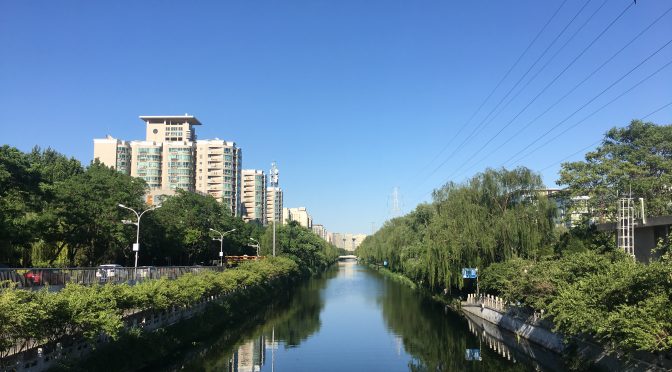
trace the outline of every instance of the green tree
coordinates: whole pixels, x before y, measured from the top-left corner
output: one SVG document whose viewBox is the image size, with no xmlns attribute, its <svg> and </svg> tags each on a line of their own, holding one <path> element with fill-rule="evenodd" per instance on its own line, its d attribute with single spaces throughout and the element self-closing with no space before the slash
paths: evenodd
<svg viewBox="0 0 672 372">
<path fill-rule="evenodd" d="M 594 151 L 587 153 L 584 161 L 562 163 L 558 184 L 567 186 L 568 196 L 590 196 L 589 205 L 595 212 L 612 219 L 615 215 L 618 195 L 631 192 L 633 196 L 646 199 L 647 215 L 666 215 L 672 213 L 672 126 L 668 125 L 661 126 L 637 120 L 633 120 L 626 128 L 612 128 L 606 133 L 601 145 Z"/>
</svg>

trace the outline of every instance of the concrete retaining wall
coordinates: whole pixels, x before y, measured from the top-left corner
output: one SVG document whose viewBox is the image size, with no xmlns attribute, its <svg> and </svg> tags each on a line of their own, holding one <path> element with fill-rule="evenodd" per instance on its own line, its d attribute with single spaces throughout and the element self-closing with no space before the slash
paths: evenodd
<svg viewBox="0 0 672 372">
<path fill-rule="evenodd" d="M 478 305 L 468 304 L 466 302 L 462 304 L 462 311 L 474 315 L 522 337 L 557 353 L 561 353 L 564 349 L 562 337 L 544 328 L 530 324 L 501 312 L 496 311 L 486 307 L 482 307 Z"/>
</svg>

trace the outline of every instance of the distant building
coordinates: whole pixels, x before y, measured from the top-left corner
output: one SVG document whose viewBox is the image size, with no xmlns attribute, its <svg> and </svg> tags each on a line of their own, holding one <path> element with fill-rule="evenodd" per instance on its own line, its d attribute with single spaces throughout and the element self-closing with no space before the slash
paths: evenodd
<svg viewBox="0 0 672 372">
<path fill-rule="evenodd" d="M 324 226 L 320 224 L 313 224 L 312 229 L 313 233 L 314 233 L 321 238 L 326 241 L 328 241 L 328 233 Z"/>
<path fill-rule="evenodd" d="M 299 207 L 297 208 L 283 208 L 283 222 L 287 222 L 294 221 L 298 222 L 302 226 L 311 229 L 312 227 L 312 218 L 305 207 Z"/>
<path fill-rule="evenodd" d="M 268 187 L 266 194 L 266 210 L 267 222 L 271 223 L 275 220 L 276 224 L 277 223 L 283 224 L 283 217 L 282 219 L 283 211 L 283 190 L 279 187 Z"/>
<path fill-rule="evenodd" d="M 354 251 L 364 240 L 368 236 L 365 234 L 339 233 L 330 233 L 330 242 L 338 248 L 341 248 L 350 251 Z"/>
<path fill-rule="evenodd" d="M 242 191 L 243 219 L 247 222 L 254 220 L 256 220 L 265 225 L 267 221 L 266 214 L 266 177 L 263 170 L 258 170 L 246 169 L 242 171 Z"/>
</svg>

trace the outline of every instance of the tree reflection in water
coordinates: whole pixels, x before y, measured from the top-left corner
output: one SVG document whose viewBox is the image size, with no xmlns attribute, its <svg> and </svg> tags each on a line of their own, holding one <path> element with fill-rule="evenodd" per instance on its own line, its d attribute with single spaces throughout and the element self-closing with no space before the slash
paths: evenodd
<svg viewBox="0 0 672 372">
<path fill-rule="evenodd" d="M 427 296 L 389 279 L 385 279 L 385 288 L 378 300 L 386 323 L 391 330 L 399 336 L 405 350 L 413 357 L 408 366 L 410 371 L 469 371 L 473 370 L 494 371 L 523 371 L 543 368 L 517 350 L 495 341 L 481 330 L 469 325 L 467 321 Z M 480 351 L 481 360 L 467 360 L 467 349 Z M 468 328 L 472 333 L 464 331 Z"/>
<path fill-rule="evenodd" d="M 256 314 L 250 314 L 250 319 L 235 329 L 223 329 L 219 339 L 174 369 L 187 370 L 216 371 L 229 371 L 234 372 L 255 371 L 271 357 L 266 350 L 274 347 L 274 345 L 283 344 L 287 348 L 297 347 L 310 336 L 319 331 L 321 325 L 319 316 L 324 304 L 321 294 L 328 280 L 336 276 L 338 272 L 338 268 L 332 268 L 321 276 L 302 283 L 294 288 L 287 288 L 285 293 L 279 293 L 275 302 L 269 304 L 265 310 L 261 310 Z"/>
</svg>

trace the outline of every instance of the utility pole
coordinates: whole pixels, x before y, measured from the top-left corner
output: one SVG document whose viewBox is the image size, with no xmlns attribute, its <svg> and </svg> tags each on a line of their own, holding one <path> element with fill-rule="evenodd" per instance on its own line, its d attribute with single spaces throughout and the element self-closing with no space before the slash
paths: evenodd
<svg viewBox="0 0 672 372">
<path fill-rule="evenodd" d="M 137 226 L 136 233 L 136 242 L 133 246 L 133 250 L 135 253 L 134 276 L 134 280 L 137 280 L 137 271 L 139 250 L 140 248 L 139 241 L 140 225 L 141 217 L 147 212 L 157 209 L 161 207 L 160 205 L 152 207 L 139 213 L 135 210 L 122 204 L 118 204 L 119 207 L 125 209 L 132 211 L 137 217 L 137 222 L 133 223 L 132 221 L 126 220 L 122 220 L 122 223 L 127 224 L 133 224 Z"/>
<path fill-rule="evenodd" d="M 216 241 L 220 241 L 220 250 L 219 254 L 220 260 L 220 266 L 223 266 L 223 237 L 229 233 L 230 233 L 237 230 L 235 228 L 231 230 L 227 231 L 223 233 L 217 230 L 211 228 L 208 230 L 218 233 L 220 236 L 220 238 L 214 238 L 211 240 Z"/>
<path fill-rule="evenodd" d="M 273 210 L 274 214 L 272 218 L 273 239 L 272 240 L 272 251 L 274 258 L 276 255 L 276 221 L 278 214 L 278 209 L 279 203 L 276 202 L 278 198 L 278 193 L 279 173 L 275 161 L 273 161 L 271 167 L 269 174 L 271 182 L 270 183 L 273 190 L 273 194 L 274 196 L 273 201 L 274 205 Z"/>
</svg>

